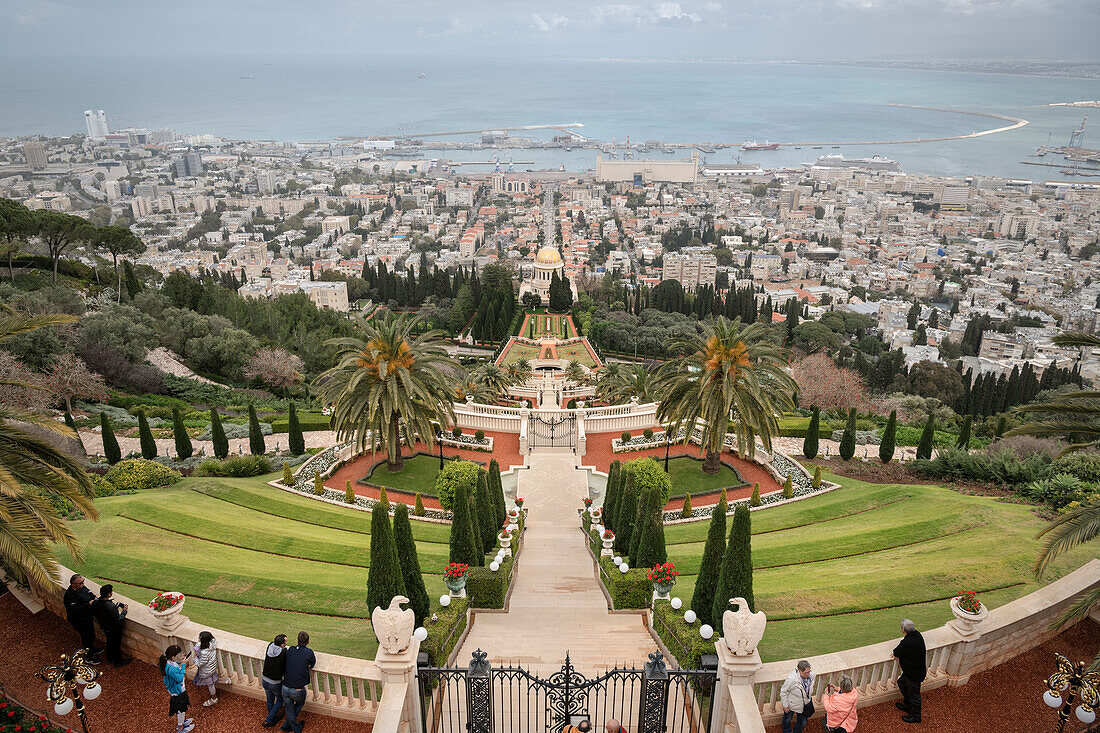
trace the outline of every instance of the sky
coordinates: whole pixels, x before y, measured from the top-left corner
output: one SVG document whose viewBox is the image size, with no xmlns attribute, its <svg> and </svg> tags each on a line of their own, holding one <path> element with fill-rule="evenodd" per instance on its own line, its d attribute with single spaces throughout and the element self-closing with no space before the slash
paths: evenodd
<svg viewBox="0 0 1100 733">
<path fill-rule="evenodd" d="M 651 2 L 572 0 L 533 2 L 522 0 L 271 0 L 97 0 L 0 0 L 0 56 L 140 57 L 145 55 L 242 54 L 395 56 L 435 54 L 490 58 L 520 55 L 547 58 L 651 58 L 771 60 L 1045 59 L 1100 60 L 1100 0 L 766 0 Z"/>
</svg>

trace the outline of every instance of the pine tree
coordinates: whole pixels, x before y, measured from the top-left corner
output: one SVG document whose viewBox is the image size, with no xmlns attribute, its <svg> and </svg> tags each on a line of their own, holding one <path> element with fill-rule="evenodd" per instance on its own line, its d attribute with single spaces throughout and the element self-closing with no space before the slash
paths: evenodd
<svg viewBox="0 0 1100 733">
<path fill-rule="evenodd" d="M 424 516 L 426 513 L 423 502 L 421 494 L 417 493 L 415 497 L 414 514 L 417 516 Z"/>
<path fill-rule="evenodd" d="M 714 625 L 712 615 L 715 589 L 720 575 L 726 535 L 726 514 L 728 510 L 725 489 L 723 489 L 718 503 L 713 510 L 699 571 L 689 609 L 695 610 L 700 623 Z"/>
<path fill-rule="evenodd" d="M 845 461 L 849 460 L 854 456 L 856 444 L 856 413 L 853 407 L 849 412 L 846 425 L 840 442 L 839 451 L 840 457 Z"/>
<path fill-rule="evenodd" d="M 716 623 L 720 623 L 725 610 L 730 610 L 729 602 L 732 598 L 741 597 L 745 599 L 751 611 L 755 612 L 755 604 L 752 579 L 751 534 L 751 514 L 748 508 L 743 506 L 736 507 L 722 563 L 722 567 L 712 610 L 712 618 Z"/>
<path fill-rule="evenodd" d="M 295 456 L 305 453 L 304 438 L 300 425 L 295 403 L 292 402 L 289 407 L 288 422 L 288 449 L 291 454 Z"/>
<path fill-rule="evenodd" d="M 820 488 L 822 480 L 821 470 L 820 466 L 815 466 L 815 471 L 811 482 L 812 486 L 815 490 Z"/>
<path fill-rule="evenodd" d="M 403 571 L 388 513 L 385 507 L 377 503 L 372 510 L 370 546 L 370 562 L 367 581 L 367 605 L 369 613 L 378 607 L 387 608 L 395 595 L 407 595 Z M 412 551 L 415 557 L 415 545 Z"/>
<path fill-rule="evenodd" d="M 318 496 L 323 496 L 325 491 L 322 477 L 320 472 L 314 474 L 314 494 Z"/>
<path fill-rule="evenodd" d="M 476 491 L 475 504 L 478 512 L 479 528 L 483 550 L 488 551 L 495 546 L 496 539 L 495 512 L 488 489 L 488 473 L 482 468 L 479 472 Z"/>
<path fill-rule="evenodd" d="M 808 459 L 812 459 L 816 457 L 819 449 L 819 438 L 820 408 L 814 405 L 808 429 L 803 444 L 803 454 Z"/>
<path fill-rule="evenodd" d="M 916 458 L 921 459 L 930 459 L 932 454 L 934 437 L 934 415 L 930 414 L 922 432 L 919 442 L 916 454 Z"/>
<path fill-rule="evenodd" d="M 896 434 L 897 414 L 897 410 L 892 410 L 883 432 L 883 436 L 879 448 L 879 453 L 880 461 L 885 464 L 891 461 L 894 456 L 896 444 Z"/>
<path fill-rule="evenodd" d="M 472 566 L 477 565 L 475 552 L 474 537 L 474 527 L 470 513 L 469 490 L 463 482 L 456 488 L 452 504 L 453 512 L 449 541 L 449 563 L 462 563 Z"/>
<path fill-rule="evenodd" d="M 416 626 L 422 626 L 430 613 L 430 601 L 420 567 L 418 555 L 409 517 L 407 505 L 398 504 L 393 514 L 393 532 L 397 556 L 400 561 L 406 596 L 411 600 L 408 605 L 416 613 Z"/>
<path fill-rule="evenodd" d="M 636 513 L 638 496 L 634 486 L 634 477 L 632 472 L 627 471 L 621 487 L 621 496 L 617 501 L 615 528 L 616 536 L 614 542 L 614 550 L 621 555 L 629 555 L 634 518 Z"/>
<path fill-rule="evenodd" d="M 109 464 L 113 465 L 117 463 L 121 460 L 121 452 L 118 442 L 106 413 L 100 412 L 101 433 L 104 455 Z"/>
<path fill-rule="evenodd" d="M 350 480 L 346 480 L 345 493 L 345 503 L 353 505 L 356 503 L 356 496 L 353 489 L 352 484 Z"/>
<path fill-rule="evenodd" d="M 248 409 L 249 441 L 251 455 L 264 455 L 266 451 L 265 441 L 254 405 L 249 404 Z"/>
<path fill-rule="evenodd" d="M 228 455 L 229 447 L 228 440 L 223 429 L 219 414 L 215 408 L 211 408 L 210 412 L 211 424 L 211 434 L 212 446 L 214 454 L 218 459 L 225 459 Z"/>
<path fill-rule="evenodd" d="M 173 422 L 173 434 L 177 456 L 178 459 L 183 460 L 191 457 L 193 453 L 193 446 L 183 420 L 182 413 L 178 407 L 174 407 L 172 412 Z"/>
<path fill-rule="evenodd" d="M 971 436 L 972 416 L 966 415 L 964 418 L 957 443 L 957 447 L 964 450 L 968 450 Z"/>
<path fill-rule="evenodd" d="M 507 520 L 507 507 L 502 485 L 502 482 L 499 464 L 496 459 L 492 459 L 489 468 L 489 479 L 490 483 L 489 488 L 492 500 L 494 511 L 494 523 L 496 528 L 503 527 Z"/>
<path fill-rule="evenodd" d="M 157 448 L 155 440 L 152 435 L 144 410 L 138 410 L 137 414 L 140 446 L 142 457 L 147 460 L 151 460 L 157 456 Z"/>
<path fill-rule="evenodd" d="M 665 562 L 667 558 L 666 542 L 664 533 L 662 491 L 656 487 L 651 487 L 647 493 L 651 495 L 647 503 L 647 509 L 637 555 L 631 565 L 641 568 L 651 568 L 656 564 Z"/>
</svg>

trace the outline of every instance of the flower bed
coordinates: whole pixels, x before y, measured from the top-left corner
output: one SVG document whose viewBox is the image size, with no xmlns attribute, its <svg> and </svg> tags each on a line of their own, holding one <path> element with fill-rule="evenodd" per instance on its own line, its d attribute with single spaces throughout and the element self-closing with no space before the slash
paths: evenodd
<svg viewBox="0 0 1100 733">
<path fill-rule="evenodd" d="M 612 445 L 613 453 L 627 452 L 645 450 L 653 448 L 663 447 L 665 443 L 666 431 L 658 433 L 654 433 L 651 438 L 647 438 L 643 435 L 633 436 L 629 442 L 624 442 L 621 437 L 612 439 Z"/>
<path fill-rule="evenodd" d="M 479 441 L 475 435 L 463 433 L 456 438 L 451 433 L 445 433 L 439 441 L 445 445 L 463 449 L 485 452 L 493 452 L 494 446 L 494 439 L 490 436 L 485 436 Z"/>
</svg>

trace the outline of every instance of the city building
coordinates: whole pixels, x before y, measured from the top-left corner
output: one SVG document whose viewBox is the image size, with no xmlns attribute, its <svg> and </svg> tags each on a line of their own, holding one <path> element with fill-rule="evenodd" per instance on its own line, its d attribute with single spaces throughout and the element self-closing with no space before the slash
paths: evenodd
<svg viewBox="0 0 1100 733">
<path fill-rule="evenodd" d="M 677 280 L 686 290 L 694 290 L 701 285 L 715 285 L 717 270 L 717 258 L 712 254 L 691 254 L 669 253 L 664 255 L 664 262 L 661 276 L 661 280 Z"/>
<path fill-rule="evenodd" d="M 84 113 L 88 137 L 93 140 L 98 141 L 105 140 L 109 133 L 108 127 L 104 111 L 100 110 L 93 112 L 93 110 L 85 110 Z"/>
<path fill-rule="evenodd" d="M 45 146 L 40 141 L 29 141 L 23 144 L 23 154 L 28 165 L 35 170 L 41 170 L 47 168 L 47 156 Z"/>
<path fill-rule="evenodd" d="M 697 151 L 692 151 L 691 158 L 666 161 L 640 160 L 604 160 L 602 155 L 597 154 L 596 165 L 596 180 L 600 182 L 616 182 L 631 183 L 637 186 L 653 183 L 687 183 L 694 184 L 698 181 L 699 167 L 699 156 Z"/>
<path fill-rule="evenodd" d="M 555 273 L 559 279 L 565 277 L 564 263 L 560 254 L 556 248 L 551 246 L 542 247 L 537 253 L 534 262 L 533 276 L 521 283 L 519 297 L 522 298 L 527 292 L 531 292 L 539 296 L 544 304 L 549 302 L 549 290 Z"/>
<path fill-rule="evenodd" d="M 271 171 L 258 171 L 256 174 L 256 181 L 258 193 L 261 195 L 271 194 L 275 192 L 276 180 L 275 173 Z"/>
<path fill-rule="evenodd" d="M 491 176 L 491 188 L 494 193 L 528 193 L 529 189 L 529 181 L 525 178 L 520 178 L 513 176 L 507 176 L 503 173 L 497 172 Z"/>
<path fill-rule="evenodd" d="M 172 165 L 177 178 L 190 177 L 197 176 L 202 173 L 204 169 L 201 155 L 197 153 L 188 153 L 172 159 Z"/>
</svg>

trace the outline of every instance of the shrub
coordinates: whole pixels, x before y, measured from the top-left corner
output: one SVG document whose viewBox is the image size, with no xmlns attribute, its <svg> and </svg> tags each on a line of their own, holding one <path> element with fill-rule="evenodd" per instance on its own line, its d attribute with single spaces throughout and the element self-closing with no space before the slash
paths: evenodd
<svg viewBox="0 0 1100 733">
<path fill-rule="evenodd" d="M 750 506 L 756 507 L 761 506 L 762 500 L 761 502 L 760 488 L 759 483 L 754 483 L 753 491 L 750 500 Z"/>
<path fill-rule="evenodd" d="M 214 459 L 208 459 L 202 462 L 195 471 L 195 476 L 220 477 L 249 477 L 262 475 L 273 471 L 270 461 L 265 456 L 241 455 L 226 458 L 222 460 Z"/>
<path fill-rule="evenodd" d="M 820 488 L 822 480 L 821 470 L 820 466 L 815 466 L 815 471 L 811 482 L 812 486 L 815 490 Z"/>
<path fill-rule="evenodd" d="M 462 429 L 456 426 L 452 429 L 451 433 L 453 438 L 456 439 L 460 438 L 462 434 Z"/>
<path fill-rule="evenodd" d="M 111 386 L 144 395 L 157 395 L 164 394 L 166 390 L 166 381 L 164 373 L 150 365 L 131 362 L 127 358 L 107 347 L 93 346 L 86 346 L 79 353 L 90 368 L 104 377 Z"/>
<path fill-rule="evenodd" d="M 293 407 L 298 426 L 298 432 L 330 430 L 331 426 L 331 417 L 317 413 L 299 413 Z M 276 418 L 271 421 L 272 432 L 294 434 L 292 427 L 290 415 L 285 418 Z"/>
<path fill-rule="evenodd" d="M 103 478 L 118 491 L 143 490 L 167 486 L 178 482 L 181 478 L 181 474 L 177 471 L 154 461 L 139 459 L 130 459 L 116 463 Z"/>
<path fill-rule="evenodd" d="M 426 512 L 424 507 L 422 498 L 420 493 L 416 493 L 415 499 L 414 514 L 417 516 L 425 516 Z"/>
<path fill-rule="evenodd" d="M 318 496 L 323 496 L 325 489 L 323 482 L 322 476 L 320 472 L 314 474 L 314 494 Z"/>
<path fill-rule="evenodd" d="M 144 459 L 151 460 L 155 458 L 157 454 L 157 446 L 150 429 L 148 421 L 144 411 L 138 410 L 137 419 L 138 417 L 139 438 L 141 454 Z"/>
<path fill-rule="evenodd" d="M 652 595 L 652 585 L 647 578 L 648 569 L 631 568 L 624 574 L 613 564 L 610 558 L 601 558 L 600 564 L 606 574 L 609 594 L 612 600 L 612 604 L 615 609 L 637 609 L 649 607 Z"/>
<path fill-rule="evenodd" d="M 1094 483 L 1100 482 L 1100 453 L 1076 452 L 1058 459 L 1054 463 L 1053 470 L 1057 473 L 1070 474 L 1085 482 Z"/>
<path fill-rule="evenodd" d="M 1026 495 L 1031 499 L 1045 503 L 1057 510 L 1061 509 L 1072 503 L 1086 503 L 1096 495 L 1097 489 L 1096 485 L 1083 482 L 1076 476 L 1065 473 L 1058 473 L 1050 478 L 1033 482 L 1025 490 Z"/>
<path fill-rule="evenodd" d="M 646 440 L 650 440 L 654 437 L 654 432 L 651 428 L 647 428 L 643 431 L 643 435 Z"/>
<path fill-rule="evenodd" d="M 476 491 L 478 475 L 480 468 L 475 462 L 462 460 L 453 460 L 445 463 L 443 470 L 438 473 L 434 484 L 435 493 L 442 507 L 449 511 L 453 511 L 453 499 L 460 485 L 466 487 L 468 495 Z"/>
<path fill-rule="evenodd" d="M 485 432 L 482 430 L 477 430 L 475 433 L 475 438 L 478 442 L 482 442 L 485 437 Z"/>
<path fill-rule="evenodd" d="M 101 433 L 104 452 L 105 457 L 109 464 L 114 465 L 118 463 L 121 459 L 121 453 L 119 445 L 115 436 L 109 420 L 105 412 L 100 412 Z"/>
<path fill-rule="evenodd" d="M 445 664 L 450 653 L 457 642 L 461 637 L 467 622 L 468 599 L 462 598 L 453 598 L 448 606 L 437 611 L 437 621 L 427 626 L 430 636 L 420 645 L 420 650 L 428 655 L 431 664 L 441 666 Z"/>
<path fill-rule="evenodd" d="M 805 438 L 803 444 L 803 455 L 808 459 L 815 458 L 819 450 L 820 422 L 820 407 L 814 406 L 809 425 L 806 431 Z"/>
<path fill-rule="evenodd" d="M 687 519 L 691 517 L 693 511 L 690 493 L 686 493 L 681 511 L 681 518 Z"/>
<path fill-rule="evenodd" d="M 641 458 L 622 464 L 621 469 L 634 476 L 635 489 L 640 493 L 649 488 L 655 486 L 660 489 L 662 505 L 668 502 L 672 488 L 671 479 L 658 462 L 652 458 Z"/>
<path fill-rule="evenodd" d="M 479 608 L 502 609 L 504 606 L 513 559 L 506 556 L 496 573 L 487 567 L 471 567 L 467 574 L 466 590 L 471 607 Z"/>
<path fill-rule="evenodd" d="M 348 504 L 356 504 L 356 497 L 350 480 L 346 480 L 345 494 L 344 501 Z"/>
<path fill-rule="evenodd" d="M 294 482 L 293 477 L 293 473 L 289 463 L 285 462 L 283 464 L 283 481 L 284 485 L 288 486 L 292 486 Z"/>
<path fill-rule="evenodd" d="M 620 438 L 623 443 L 629 443 L 632 437 L 630 433 L 625 431 L 621 433 Z"/>
<path fill-rule="evenodd" d="M 677 611 L 672 609 L 669 601 L 661 600 L 654 604 L 654 629 L 683 669 L 697 669 L 701 667 L 701 657 L 705 654 L 714 654 L 714 640 L 703 640 L 697 629 L 704 623 L 711 624 L 709 617 L 705 620 L 702 614 L 698 611 L 696 624 L 688 625 L 683 618 L 683 610 Z M 697 605 L 693 603 L 690 608 L 697 609 Z"/>
<path fill-rule="evenodd" d="M 788 499 L 793 498 L 793 486 L 792 479 L 789 474 L 783 484 L 783 498 Z"/>
<path fill-rule="evenodd" d="M 940 450 L 935 459 L 914 461 L 912 468 L 918 475 L 928 478 L 979 481 L 1008 486 L 1019 486 L 1046 478 L 1051 474 L 1051 464 L 1048 456 L 1036 453 L 1022 459 L 1009 451 L 970 453 L 954 448 Z"/>
<path fill-rule="evenodd" d="M 1020 435 L 1000 439 L 988 447 L 986 452 L 1000 452 L 1009 451 L 1017 457 L 1022 459 L 1035 454 L 1041 455 L 1053 461 L 1059 455 L 1065 444 L 1059 440 L 1042 438 L 1032 436 Z"/>
</svg>

